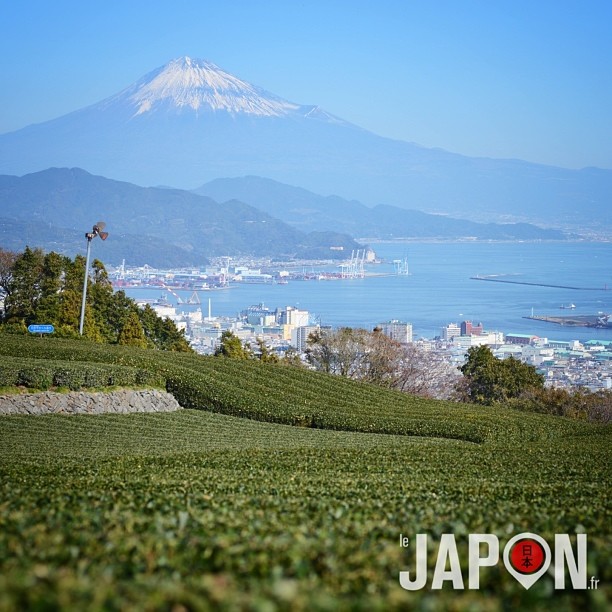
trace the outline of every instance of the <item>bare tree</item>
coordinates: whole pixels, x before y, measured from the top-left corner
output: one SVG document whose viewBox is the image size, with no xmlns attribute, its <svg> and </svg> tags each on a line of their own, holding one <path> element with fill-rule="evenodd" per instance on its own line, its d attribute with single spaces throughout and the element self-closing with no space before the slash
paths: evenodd
<svg viewBox="0 0 612 612">
<path fill-rule="evenodd" d="M 10 295 L 11 284 L 13 277 L 13 272 L 15 263 L 18 257 L 18 253 L 6 250 L 0 247 L 0 309 L 3 314 L 4 308 L 4 301 L 7 296 Z"/>
<path fill-rule="evenodd" d="M 402 391 L 415 395 L 438 399 L 452 399 L 461 376 L 458 370 L 448 359 L 445 355 L 439 352 L 430 350 L 417 344 L 410 344 L 405 347 L 404 358 L 396 375 L 394 387 Z"/>
<path fill-rule="evenodd" d="M 411 394 L 434 398 L 449 399 L 452 395 L 457 380 L 460 376 L 456 368 L 442 355 L 414 344 L 403 345 L 393 340 L 376 328 L 372 333 L 362 329 L 341 328 L 337 330 L 312 334 L 308 341 L 307 360 L 317 370 L 400 390 Z"/>
<path fill-rule="evenodd" d="M 13 269 L 18 256 L 18 253 L 7 250 L 0 247 L 0 291 L 5 295 L 9 293 L 10 289 L 10 285 L 13 275 Z"/>
</svg>

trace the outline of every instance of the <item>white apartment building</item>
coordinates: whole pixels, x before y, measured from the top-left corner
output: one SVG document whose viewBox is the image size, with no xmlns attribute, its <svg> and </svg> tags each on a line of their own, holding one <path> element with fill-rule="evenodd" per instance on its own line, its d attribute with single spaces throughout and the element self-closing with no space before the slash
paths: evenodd
<svg viewBox="0 0 612 612">
<path fill-rule="evenodd" d="M 452 339 L 461 335 L 461 331 L 460 326 L 455 323 L 451 323 L 441 329 L 441 336 L 442 340 L 450 342 L 450 341 L 454 340 Z"/>
<path fill-rule="evenodd" d="M 476 336 L 455 336 L 452 341 L 453 343 L 453 347 L 467 349 L 473 346 L 489 345 L 492 346 L 504 344 L 504 336 L 502 332 L 489 332 L 484 334 Z"/>
<path fill-rule="evenodd" d="M 307 348 L 307 342 L 310 334 L 319 331 L 320 327 L 317 325 L 306 325 L 308 326 L 303 326 L 292 329 L 291 334 L 291 345 L 295 347 L 298 352 L 304 352 Z"/>
<path fill-rule="evenodd" d="M 412 324 L 395 320 L 394 320 L 380 324 L 379 326 L 384 334 L 396 341 L 403 344 L 410 343 L 413 341 L 413 333 Z"/>
<path fill-rule="evenodd" d="M 308 326 L 310 317 L 309 311 L 298 309 L 294 307 L 288 306 L 283 309 L 277 309 L 276 314 L 276 320 L 281 325 L 289 325 L 295 327 L 299 327 Z"/>
</svg>

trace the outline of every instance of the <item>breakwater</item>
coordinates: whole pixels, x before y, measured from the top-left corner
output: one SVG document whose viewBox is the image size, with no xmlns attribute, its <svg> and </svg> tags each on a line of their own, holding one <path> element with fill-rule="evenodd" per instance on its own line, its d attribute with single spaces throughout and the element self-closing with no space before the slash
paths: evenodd
<svg viewBox="0 0 612 612">
<path fill-rule="evenodd" d="M 606 324 L 602 323 L 600 317 L 596 315 L 583 315 L 561 316 L 538 315 L 524 316 L 523 318 L 532 320 L 558 324 L 563 326 L 584 327 L 606 329 L 612 329 L 612 328 Z"/>
<path fill-rule="evenodd" d="M 531 286 L 542 287 L 576 290 L 587 291 L 608 291 L 608 286 L 600 287 L 584 287 L 553 284 L 518 281 L 486 276 L 473 276 L 469 279 L 491 282 Z"/>
</svg>

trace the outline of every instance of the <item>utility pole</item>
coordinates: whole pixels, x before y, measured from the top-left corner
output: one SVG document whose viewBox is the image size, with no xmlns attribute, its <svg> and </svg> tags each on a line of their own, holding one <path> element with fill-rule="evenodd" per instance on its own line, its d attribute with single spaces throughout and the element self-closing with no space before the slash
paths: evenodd
<svg viewBox="0 0 612 612">
<path fill-rule="evenodd" d="M 87 241 L 87 251 L 85 268 L 83 290 L 80 319 L 79 330 L 79 334 L 83 336 L 83 331 L 85 310 L 88 278 L 88 274 L 91 249 L 91 243 L 94 238 L 99 235 L 102 240 L 106 240 L 109 233 L 102 231 L 106 225 L 104 222 L 100 221 L 93 226 L 92 231 L 85 234 Z"/>
</svg>

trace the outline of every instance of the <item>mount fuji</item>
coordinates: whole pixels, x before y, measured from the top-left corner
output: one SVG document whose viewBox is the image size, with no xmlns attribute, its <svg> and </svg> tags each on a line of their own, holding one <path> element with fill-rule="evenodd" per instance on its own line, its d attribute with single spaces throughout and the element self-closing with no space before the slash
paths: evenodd
<svg viewBox="0 0 612 612">
<path fill-rule="evenodd" d="M 256 175 L 319 192 L 360 200 L 370 206 L 380 203 L 477 220 L 529 221 L 560 227 L 612 225 L 612 171 L 592 168 L 571 170 L 520 161 L 470 157 L 379 136 L 330 114 L 318 106 L 293 103 L 240 79 L 209 62 L 183 57 L 169 62 L 122 91 L 98 103 L 50 121 L 0 135 L 0 173 L 21 175 L 55 167 L 80 167 L 99 175 L 143 185 L 166 185 L 190 189 L 217 178 Z"/>
<path fill-rule="evenodd" d="M 175 60 L 147 75 L 130 87 L 107 101 L 109 105 L 115 104 L 128 106 L 135 116 L 158 111 L 179 113 L 190 109 L 195 112 L 224 111 L 233 115 L 240 114 L 264 117 L 281 117 L 297 112 L 303 112 L 300 106 L 286 101 L 262 89 L 245 82 L 226 72 L 210 62 L 183 57 Z M 305 108 L 306 115 L 314 108 Z"/>
</svg>

